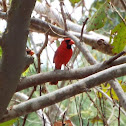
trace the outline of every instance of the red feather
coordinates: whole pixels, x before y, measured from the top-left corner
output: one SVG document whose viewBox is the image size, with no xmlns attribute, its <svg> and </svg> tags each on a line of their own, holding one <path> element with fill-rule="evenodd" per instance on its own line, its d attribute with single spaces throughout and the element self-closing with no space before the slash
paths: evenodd
<svg viewBox="0 0 126 126">
<path fill-rule="evenodd" d="M 73 52 L 72 53 L 71 45 L 74 44 L 74 40 L 73 42 L 70 38 L 65 38 L 62 42 L 61 44 L 56 51 L 54 57 L 53 61 L 55 64 L 55 71 L 57 69 L 61 69 L 61 66 L 63 65 L 67 66 L 66 65 L 69 61 L 71 57 Z M 50 84 L 57 84 L 58 82 L 59 81 L 55 82 L 50 82 Z"/>
</svg>

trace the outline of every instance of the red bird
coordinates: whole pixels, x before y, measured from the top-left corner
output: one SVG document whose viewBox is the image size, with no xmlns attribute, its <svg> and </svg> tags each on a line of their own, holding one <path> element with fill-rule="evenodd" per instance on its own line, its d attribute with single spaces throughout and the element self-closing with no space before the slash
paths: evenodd
<svg viewBox="0 0 126 126">
<path fill-rule="evenodd" d="M 35 53 L 33 51 L 28 48 L 26 50 L 27 55 L 33 56 L 32 55 Z"/>
<path fill-rule="evenodd" d="M 61 67 L 64 63 L 65 67 L 66 65 L 69 61 L 71 57 L 73 52 L 72 53 L 71 45 L 74 44 L 74 41 L 69 38 L 65 38 L 62 42 L 61 44 L 56 51 L 54 56 L 53 63 L 55 63 L 55 70 L 60 69 L 61 69 Z M 59 81 L 55 82 L 50 82 L 50 84 L 52 84 L 56 85 L 58 82 Z"/>
</svg>

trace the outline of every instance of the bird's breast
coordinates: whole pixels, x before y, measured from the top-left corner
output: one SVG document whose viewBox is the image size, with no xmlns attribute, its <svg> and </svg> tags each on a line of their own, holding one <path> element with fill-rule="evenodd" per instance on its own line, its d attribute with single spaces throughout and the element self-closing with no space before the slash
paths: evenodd
<svg viewBox="0 0 126 126">
<path fill-rule="evenodd" d="M 62 64 L 66 65 L 70 59 L 72 55 L 72 49 L 60 49 L 58 50 L 57 50 L 56 54 L 54 55 L 56 55 L 54 59 L 54 63 L 57 64 L 61 64 L 62 66 Z"/>
</svg>

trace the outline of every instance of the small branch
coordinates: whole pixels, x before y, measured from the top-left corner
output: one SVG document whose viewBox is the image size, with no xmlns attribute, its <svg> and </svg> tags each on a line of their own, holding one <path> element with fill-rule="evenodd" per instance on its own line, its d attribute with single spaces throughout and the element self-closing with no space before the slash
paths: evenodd
<svg viewBox="0 0 126 126">
<path fill-rule="evenodd" d="M 114 5 L 110 2 L 110 4 L 115 11 L 119 16 L 126 26 L 126 21 L 125 20 L 119 12 Z"/>
<path fill-rule="evenodd" d="M 121 52 L 116 55 L 112 57 L 108 60 L 104 62 L 107 66 L 108 65 L 118 58 L 120 57 L 126 53 L 125 51 L 123 51 Z"/>
<path fill-rule="evenodd" d="M 25 126 L 26 121 L 28 117 L 28 115 L 27 113 L 24 117 L 23 123 L 22 126 Z M 36 89 L 34 87 L 32 91 L 33 92 L 31 92 L 29 97 L 28 100 L 31 99 L 32 96 Z"/>
<path fill-rule="evenodd" d="M 83 21 L 83 25 L 81 31 L 80 41 L 82 41 L 82 39 L 84 28 L 89 18 L 86 18 L 84 22 Z"/>
<path fill-rule="evenodd" d="M 96 108 L 98 112 L 101 116 L 103 120 L 103 121 L 105 124 L 105 126 L 108 126 L 106 118 L 104 118 L 104 116 L 102 112 L 100 111 L 98 107 L 92 99 L 90 95 L 86 92 L 87 95 L 93 104 L 95 108 Z"/>
<path fill-rule="evenodd" d="M 48 43 L 48 34 L 45 34 L 45 41 L 43 45 L 37 54 L 38 55 L 40 55 L 47 45 Z"/>
<path fill-rule="evenodd" d="M 62 125 L 64 125 L 64 124 L 66 113 L 67 110 L 65 110 L 65 111 L 62 118 Z"/>
<path fill-rule="evenodd" d="M 113 103 L 113 100 L 103 91 L 99 88 L 97 87 L 95 87 L 95 89 L 104 95 L 107 99 L 108 100 L 112 103 Z M 121 108 L 121 112 L 126 116 L 126 112 Z M 119 106 L 115 101 L 114 107 L 115 105 L 118 110 Z"/>
<path fill-rule="evenodd" d="M 3 12 L 7 12 L 7 9 L 6 0 L 2 0 L 3 10 Z"/>
<path fill-rule="evenodd" d="M 82 53 L 83 54 L 85 58 L 88 62 L 89 63 L 92 65 L 97 63 L 96 59 L 94 58 L 86 46 L 86 44 L 85 43 L 81 44 L 79 39 L 75 36 L 73 35 L 69 32 L 65 32 L 66 35 L 72 39 L 75 43 L 75 44 Z"/>
<path fill-rule="evenodd" d="M 67 31 L 68 31 L 67 27 L 66 18 L 63 8 L 64 3 L 62 2 L 64 1 L 60 0 L 60 4 L 61 12 L 63 18 L 64 24 L 64 30 Z"/>
<path fill-rule="evenodd" d="M 108 119 L 107 122 L 109 126 L 114 115 L 115 109 L 112 105 L 112 107 L 111 114 Z"/>
<path fill-rule="evenodd" d="M 120 126 L 120 113 L 121 115 L 120 111 L 120 107 L 121 107 L 119 103 L 119 108 L 118 112 L 119 110 L 118 117 L 118 126 Z"/>
<path fill-rule="evenodd" d="M 120 104 L 124 107 L 122 108 L 126 108 L 123 106 L 125 106 L 126 98 L 125 92 L 123 90 L 121 86 L 118 82 L 117 80 L 111 81 L 113 80 L 109 81 L 110 84 L 111 82 L 111 87 L 113 88 L 116 93 L 116 94 L 118 97 L 120 101 Z"/>
<path fill-rule="evenodd" d="M 41 58 L 40 57 L 42 52 L 47 45 L 48 41 L 48 34 L 45 34 L 45 41 L 43 45 L 37 54 L 38 65 L 37 72 L 40 73 L 41 71 Z M 41 97 L 42 88 L 40 84 L 40 95 Z"/>
<path fill-rule="evenodd" d="M 38 70 L 37 70 L 38 72 L 39 74 L 41 70 L 40 66 L 41 66 L 40 56 L 42 52 L 47 45 L 48 41 L 48 35 L 46 33 L 45 37 L 45 41 L 43 45 L 37 54 L 38 62 Z"/>
<path fill-rule="evenodd" d="M 26 121 L 28 117 L 28 114 L 24 116 L 24 118 L 22 126 L 25 126 Z"/>
<path fill-rule="evenodd" d="M 54 81 L 66 80 L 70 80 L 81 79 L 96 73 L 102 70 L 109 68 L 111 66 L 119 65 L 120 64 L 124 64 L 126 61 L 126 56 L 122 57 L 120 57 L 120 58 L 114 61 L 113 62 L 113 63 L 108 66 L 102 65 L 105 63 L 99 63 L 95 65 L 90 66 L 82 68 L 74 69 L 67 71 L 69 70 L 60 70 L 42 73 L 36 75 L 32 75 L 28 77 L 23 78 L 19 84 L 17 88 L 17 91 L 19 91 L 35 85 L 37 85 L 51 81 L 52 81 L 56 80 Z"/>
<path fill-rule="evenodd" d="M 52 125 L 51 124 L 46 114 L 40 109 L 36 111 L 36 115 L 37 114 L 39 118 L 43 125 L 43 123 L 44 123 L 42 118 L 42 114 L 46 120 L 46 125 L 48 126 Z M 14 95 L 14 98 L 18 99 L 23 102 L 28 100 L 28 96 L 25 94 L 18 92 L 17 91 Z"/>
</svg>

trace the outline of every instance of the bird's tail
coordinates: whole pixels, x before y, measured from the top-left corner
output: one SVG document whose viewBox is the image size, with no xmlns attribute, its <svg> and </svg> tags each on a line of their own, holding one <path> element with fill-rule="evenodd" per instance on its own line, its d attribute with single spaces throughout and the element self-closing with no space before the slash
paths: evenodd
<svg viewBox="0 0 126 126">
<path fill-rule="evenodd" d="M 58 81 L 54 81 L 50 82 L 50 85 L 57 85 L 58 83 Z"/>
</svg>

